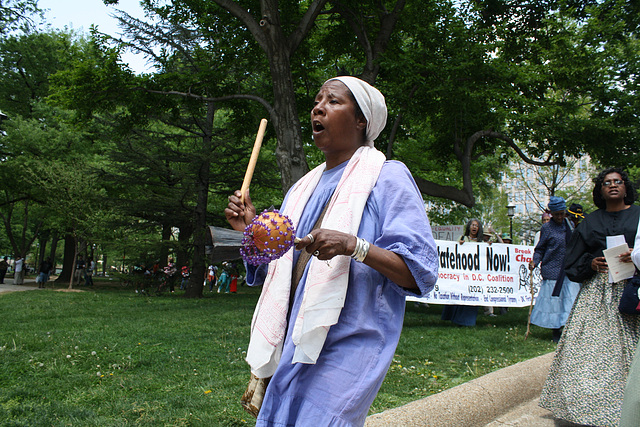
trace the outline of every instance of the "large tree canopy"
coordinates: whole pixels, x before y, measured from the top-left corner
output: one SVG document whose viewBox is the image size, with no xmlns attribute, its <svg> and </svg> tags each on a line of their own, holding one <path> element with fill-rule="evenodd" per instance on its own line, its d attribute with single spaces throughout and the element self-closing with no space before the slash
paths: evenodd
<svg viewBox="0 0 640 427">
<path fill-rule="evenodd" d="M 396 156 L 419 167 L 415 173 L 423 194 L 448 199 L 472 207 L 479 180 L 494 175 L 495 164 L 477 161 L 482 157 L 490 157 L 499 163 L 514 155 L 529 163 L 539 165 L 562 164 L 565 155 L 591 154 L 595 158 L 628 163 L 637 146 L 637 118 L 630 113 L 638 101 L 635 89 L 638 54 L 635 18 L 620 19 L 634 10 L 633 2 L 591 2 L 579 8 L 570 1 L 523 2 L 519 1 L 420 2 L 388 1 L 384 2 L 318 1 L 285 5 L 276 1 L 191 1 L 175 0 L 156 7 L 153 1 L 144 2 L 146 8 L 177 29 L 174 34 L 202 33 L 201 45 L 212 55 L 211 69 L 224 70 L 238 83 L 220 87 L 215 94 L 205 93 L 205 80 L 196 78 L 174 90 L 183 94 L 224 103 L 224 108 L 236 110 L 240 99 L 253 100 L 267 110 L 276 132 L 278 161 L 284 191 L 306 170 L 308 155 L 299 129 L 306 130 L 305 119 L 310 97 L 325 78 L 341 73 L 356 74 L 384 89 L 391 110 L 389 126 L 377 143 L 391 157 Z M 167 37 L 155 37 L 150 27 L 142 27 L 135 19 L 121 14 L 131 45 L 158 61 L 160 52 L 177 52 L 188 47 L 174 45 L 167 49 Z M 427 152 L 429 159 L 404 158 L 401 153 Z M 239 65 L 244 70 L 249 81 L 237 81 Z M 602 144 L 603 138 L 615 140 L 615 144 Z M 408 144 L 414 147 L 405 152 L 402 146 Z"/>
<path fill-rule="evenodd" d="M 37 6 L 37 0 L 0 0 L 0 37 L 12 31 L 20 29 L 27 30 L 34 25 L 33 15 L 41 12 Z"/>
<path fill-rule="evenodd" d="M 42 185 L 38 185 L 35 178 L 40 178 L 51 164 L 58 161 L 74 165 L 79 171 L 83 166 L 83 157 L 80 153 L 89 148 L 81 133 L 71 125 L 65 124 L 60 112 L 43 104 L 49 93 L 49 78 L 70 64 L 76 51 L 71 34 L 59 32 L 13 34 L 0 40 L 0 107 L 10 118 L 6 125 L 7 135 L 0 138 L 0 150 L 2 157 L 0 164 L 0 180 L 2 184 L 2 198 L 0 202 L 0 216 L 13 253 L 25 257 L 41 230 L 55 227 L 63 223 L 65 219 L 54 216 L 50 207 L 46 207 L 48 201 L 55 200 L 54 193 L 45 191 Z"/>
<path fill-rule="evenodd" d="M 503 197 L 493 191 L 504 165 L 515 160 L 536 165 L 563 165 L 565 157 L 587 155 L 604 164 L 632 165 L 638 159 L 638 74 L 640 55 L 637 37 L 638 16 L 636 2 L 605 0 L 492 1 L 316 0 L 283 3 L 276 0 L 143 0 L 146 21 L 118 12 L 123 35 L 119 41 L 94 31 L 86 41 L 64 33 L 3 34 L 1 44 L 0 109 L 15 117 L 15 123 L 29 130 L 32 149 L 48 150 L 45 133 L 57 129 L 74 151 L 82 159 L 92 185 L 98 185 L 108 226 L 155 236 L 162 251 L 177 250 L 180 262 L 190 260 L 195 269 L 194 285 L 204 271 L 204 237 L 207 224 L 220 224 L 226 195 L 240 185 L 260 117 L 268 117 L 270 125 L 251 188 L 253 199 L 261 209 L 280 204 L 284 192 L 309 169 L 323 160 L 311 142 L 308 116 L 314 95 L 324 80 L 339 74 L 357 75 L 381 88 L 390 110 L 387 127 L 376 143 L 389 157 L 407 163 L 426 199 L 452 212 L 489 208 L 489 201 L 478 207 L 478 200 Z M 9 162 L 2 163 L 3 188 L 11 188 L 8 200 L 29 200 L 29 208 L 47 205 L 36 186 L 17 180 L 8 168 L 27 153 L 10 134 L 0 148 Z M 145 54 L 155 71 L 138 76 L 119 60 L 125 48 Z M 27 229 L 35 236 L 39 223 L 30 212 Z M 176 228 L 180 230 L 178 243 L 169 239 Z M 42 109 L 44 99 L 57 108 Z"/>
</svg>

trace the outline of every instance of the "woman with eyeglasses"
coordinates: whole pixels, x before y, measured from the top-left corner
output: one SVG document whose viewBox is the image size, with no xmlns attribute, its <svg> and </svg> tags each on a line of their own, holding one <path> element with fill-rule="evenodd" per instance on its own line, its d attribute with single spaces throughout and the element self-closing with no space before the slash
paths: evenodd
<svg viewBox="0 0 640 427">
<path fill-rule="evenodd" d="M 638 341 L 640 330 L 640 322 L 637 316 L 621 314 L 617 308 L 626 280 L 612 282 L 603 252 L 607 247 L 620 245 L 614 238 L 625 240 L 630 249 L 619 256 L 624 263 L 631 262 L 631 248 L 634 243 L 640 217 L 640 207 L 633 204 L 636 199 L 636 192 L 625 171 L 619 168 L 610 168 L 601 172 L 594 180 L 593 201 L 599 209 L 587 216 L 575 229 L 566 250 L 565 271 L 570 280 L 583 283 L 577 297 L 557 348 L 540 400 L 540 406 L 551 411 L 556 418 L 583 425 L 598 426 L 618 426 L 626 380 Z"/>
</svg>

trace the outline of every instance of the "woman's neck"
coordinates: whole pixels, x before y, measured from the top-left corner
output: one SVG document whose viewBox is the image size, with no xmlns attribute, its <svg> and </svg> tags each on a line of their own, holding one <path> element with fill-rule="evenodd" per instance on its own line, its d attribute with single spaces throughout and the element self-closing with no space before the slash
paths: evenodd
<svg viewBox="0 0 640 427">
<path fill-rule="evenodd" d="M 626 205 L 622 199 L 620 200 L 612 201 L 608 201 L 606 205 L 606 211 L 609 212 L 616 212 L 627 209 L 631 206 L 630 205 Z"/>
<path fill-rule="evenodd" d="M 326 170 L 329 170 L 351 159 L 351 158 L 355 153 L 359 147 L 355 147 L 353 150 L 337 152 L 335 153 L 325 153 Z"/>
</svg>

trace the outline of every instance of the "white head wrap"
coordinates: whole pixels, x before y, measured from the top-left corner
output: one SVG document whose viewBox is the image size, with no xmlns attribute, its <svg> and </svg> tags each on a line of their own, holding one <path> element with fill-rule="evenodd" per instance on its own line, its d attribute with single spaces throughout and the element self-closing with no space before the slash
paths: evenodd
<svg viewBox="0 0 640 427">
<path fill-rule="evenodd" d="M 380 91 L 363 80 L 354 77 L 346 76 L 339 76 L 326 81 L 338 80 L 345 84 L 351 92 L 364 115 L 367 121 L 366 134 L 366 144 L 373 148 L 373 142 L 379 135 L 386 125 L 387 117 L 387 109 L 384 97 Z"/>
</svg>

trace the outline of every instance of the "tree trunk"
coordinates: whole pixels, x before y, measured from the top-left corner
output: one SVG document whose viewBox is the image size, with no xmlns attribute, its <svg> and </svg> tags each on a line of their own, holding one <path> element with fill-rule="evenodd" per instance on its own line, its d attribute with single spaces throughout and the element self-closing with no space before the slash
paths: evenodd
<svg viewBox="0 0 640 427">
<path fill-rule="evenodd" d="M 274 104 L 272 120 L 277 139 L 276 158 L 282 175 L 281 179 L 284 194 L 292 185 L 309 171 L 303 146 L 300 122 L 296 107 L 295 90 L 290 62 L 298 42 L 284 36 L 280 20 L 277 1 L 262 1 L 261 8 L 263 19 L 260 25 L 264 36 L 262 46 L 268 58 L 273 86 Z"/>
<path fill-rule="evenodd" d="M 46 249 L 48 238 L 49 240 L 50 233 L 48 230 L 47 232 L 43 232 L 39 237 L 39 252 L 37 255 L 36 265 L 34 266 L 37 272 L 41 263 L 45 259 L 46 255 Z"/>
<path fill-rule="evenodd" d="M 167 265 L 169 255 L 169 251 L 170 247 L 169 247 L 171 235 L 171 226 L 166 223 L 162 223 L 162 231 L 161 238 L 162 244 L 160 250 L 160 267 L 163 268 Z"/>
<path fill-rule="evenodd" d="M 79 249 L 80 244 L 79 244 L 78 240 L 74 235 L 73 240 L 74 252 L 72 260 L 71 275 L 70 279 L 69 280 L 68 289 L 73 289 L 73 283 L 75 278 L 76 268 L 76 261 L 80 252 Z"/>
<path fill-rule="evenodd" d="M 274 114 L 273 123 L 277 139 L 276 158 L 282 175 L 281 180 L 283 190 L 285 194 L 291 186 L 309 171 L 302 142 L 301 126 L 296 108 L 295 91 L 293 85 L 289 61 L 288 57 L 280 52 L 276 52 L 271 56 L 270 65 L 273 82 L 274 100 Z"/>
<path fill-rule="evenodd" d="M 52 270 L 53 274 L 55 274 L 56 266 L 56 254 L 58 242 L 58 232 L 53 230 L 52 234 L 51 243 L 50 256 L 52 264 Z"/>
<path fill-rule="evenodd" d="M 213 0 L 220 6 L 242 21 L 266 54 L 269 63 L 271 77 L 273 84 L 274 107 L 271 111 L 271 121 L 276 133 L 277 140 L 276 157 L 282 176 L 281 180 L 283 192 L 287 192 L 289 188 L 309 170 L 304 151 L 300 123 L 296 107 L 295 90 L 290 66 L 290 62 L 293 54 L 312 28 L 317 17 L 323 10 L 327 0 L 313 0 L 306 3 L 307 9 L 295 30 L 288 37 L 284 35 L 279 12 L 280 5 L 278 0 L 260 0 L 260 13 L 261 19 L 257 22 L 252 12 L 245 9 L 239 3 L 226 0 Z"/>
<path fill-rule="evenodd" d="M 63 265 L 62 270 L 59 276 L 56 280 L 57 283 L 63 283 L 68 282 L 72 275 L 75 264 L 75 257 L 76 247 L 75 240 L 73 234 L 67 233 L 64 238 L 64 248 Z"/>
<path fill-rule="evenodd" d="M 186 221 L 179 227 L 178 243 L 178 247 L 176 249 L 176 258 L 175 263 L 178 271 L 177 274 L 180 275 L 181 267 L 185 265 L 189 262 L 189 243 L 193 235 L 194 230 L 192 222 Z"/>
<path fill-rule="evenodd" d="M 203 138 L 201 162 L 198 172 L 196 185 L 197 193 L 197 201 L 194 213 L 194 226 L 195 230 L 194 234 L 193 247 L 192 268 L 185 294 L 185 298 L 201 298 L 203 295 L 203 283 L 206 266 L 205 262 L 206 258 L 205 250 L 206 234 L 208 230 L 206 215 L 208 200 L 210 165 L 211 140 L 212 136 L 213 122 L 215 114 L 215 105 L 210 101 L 207 105 L 207 113 L 206 122 L 203 127 L 205 131 Z"/>
</svg>

